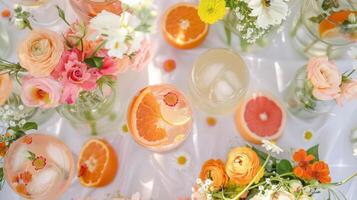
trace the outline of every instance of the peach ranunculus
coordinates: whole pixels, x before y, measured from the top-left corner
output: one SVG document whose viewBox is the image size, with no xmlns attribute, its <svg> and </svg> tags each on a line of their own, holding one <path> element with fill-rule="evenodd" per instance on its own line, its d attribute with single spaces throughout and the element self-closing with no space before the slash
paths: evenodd
<svg viewBox="0 0 357 200">
<path fill-rule="evenodd" d="M 0 106 L 4 105 L 10 96 L 12 92 L 13 84 L 11 79 L 9 75 L 7 74 L 1 74 L 0 77 Z"/>
<path fill-rule="evenodd" d="M 357 80 L 350 80 L 350 81 L 342 83 L 341 88 L 341 94 L 339 98 L 337 100 L 340 105 L 346 100 L 352 100 L 357 99 Z"/>
<path fill-rule="evenodd" d="M 213 190 L 218 190 L 222 188 L 223 187 L 225 187 L 228 181 L 228 176 L 225 171 L 225 167 L 223 162 L 220 160 L 216 160 L 210 159 L 212 160 L 207 160 L 202 167 L 200 174 L 200 178 L 203 182 L 204 181 L 209 178 L 210 179 L 211 179 L 213 183 L 212 184 Z"/>
<path fill-rule="evenodd" d="M 232 182 L 238 185 L 243 186 L 247 185 L 248 184 L 252 181 L 259 181 L 260 179 L 264 174 L 264 171 L 261 170 L 260 161 L 258 156 L 255 151 L 254 152 L 251 148 L 245 147 L 236 147 L 238 148 L 234 148 L 229 152 L 228 157 L 226 164 L 226 172 Z M 257 178 L 254 180 L 255 176 Z"/>
<path fill-rule="evenodd" d="M 21 93 L 21 98 L 24 104 L 29 107 L 38 107 L 47 109 L 48 108 L 53 108 L 59 105 L 61 97 L 62 89 L 62 85 L 51 77 L 24 77 L 22 83 L 23 85 Z"/>
<path fill-rule="evenodd" d="M 314 97 L 320 100 L 331 100 L 335 99 L 339 97 L 340 89 L 340 85 L 342 81 L 342 77 L 337 67 L 334 63 L 330 62 L 327 57 L 314 57 L 309 60 L 307 67 L 307 77 L 311 82 L 314 87 L 313 92 Z"/>
<path fill-rule="evenodd" d="M 64 50 L 64 45 L 61 36 L 54 32 L 49 30 L 35 30 L 30 33 L 25 40 L 21 42 L 17 50 L 19 61 L 21 66 L 27 70 L 32 76 L 37 77 L 41 77 L 50 75 L 53 70 L 59 62 L 59 61 Z"/>
</svg>

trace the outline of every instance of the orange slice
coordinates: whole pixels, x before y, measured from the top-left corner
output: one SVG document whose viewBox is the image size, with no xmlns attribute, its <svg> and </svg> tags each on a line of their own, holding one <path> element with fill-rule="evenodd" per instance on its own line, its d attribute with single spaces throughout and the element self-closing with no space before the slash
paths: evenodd
<svg viewBox="0 0 357 200">
<path fill-rule="evenodd" d="M 130 130 L 133 135 L 134 139 L 141 144 L 150 146 L 154 146 L 162 143 L 167 141 L 168 137 L 167 133 L 165 129 L 160 127 L 161 116 L 161 112 L 160 105 L 156 98 L 149 87 L 143 89 L 133 101 L 128 111 L 128 125 Z"/>
<path fill-rule="evenodd" d="M 320 37 L 334 37 L 339 35 L 339 25 L 341 25 L 344 21 L 348 19 L 348 16 L 352 13 L 357 13 L 357 12 L 348 10 L 343 10 L 332 13 L 329 17 L 328 17 L 321 22 L 320 21 L 319 28 Z"/>
<path fill-rule="evenodd" d="M 198 46 L 203 42 L 206 37 L 208 33 L 208 24 L 204 23 L 200 18 L 198 14 L 197 5 L 186 3 L 180 3 L 173 6 L 167 10 L 163 18 L 162 25 L 163 34 L 168 43 L 177 48 L 182 49 L 190 49 L 194 48 Z"/>
<path fill-rule="evenodd" d="M 79 156 L 79 159 L 77 165 L 78 174 L 80 182 L 83 186 L 90 187 L 101 187 L 109 184 L 114 179 L 117 172 L 118 166 L 118 162 L 116 154 L 113 148 L 109 143 L 102 139 L 91 139 L 83 146 Z"/>
</svg>

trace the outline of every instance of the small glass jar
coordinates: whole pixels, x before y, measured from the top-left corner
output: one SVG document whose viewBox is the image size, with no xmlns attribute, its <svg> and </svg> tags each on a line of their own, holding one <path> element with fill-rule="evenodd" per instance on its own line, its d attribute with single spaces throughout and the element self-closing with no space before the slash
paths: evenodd
<svg viewBox="0 0 357 200">
<path fill-rule="evenodd" d="M 304 0 L 301 7 L 300 12 L 297 12 L 290 33 L 292 40 L 291 40 L 293 45 L 298 52 L 307 57 L 311 57 L 326 56 L 335 59 L 341 56 L 348 48 L 348 47 L 355 42 L 349 37 L 341 33 L 340 25 L 335 25 L 336 27 L 330 29 L 330 33 L 321 32 L 322 28 L 321 22 L 314 22 L 313 18 L 317 19 L 317 17 L 322 15 L 327 12 L 322 9 L 323 0 Z M 334 9 L 334 12 L 345 11 L 354 11 L 353 6 L 346 0 L 340 0 L 338 8 Z M 326 23 L 331 23 L 327 26 L 335 26 L 333 25 L 341 22 L 335 22 L 331 20 Z M 332 36 L 327 36 L 329 34 Z"/>
<path fill-rule="evenodd" d="M 312 87 L 311 83 L 307 79 L 307 74 L 306 65 L 298 70 L 294 78 L 287 89 L 285 93 L 285 102 L 289 110 L 293 115 L 303 119 L 316 117 L 324 114 L 328 114 L 332 109 L 335 105 L 335 101 L 331 100 L 326 101 L 318 100 L 312 95 Z"/>
<path fill-rule="evenodd" d="M 16 5 L 20 5 L 24 10 L 30 12 L 33 17 L 30 17 L 31 23 L 33 26 L 40 27 L 52 27 L 56 25 L 61 20 L 58 16 L 57 6 L 64 10 L 66 9 L 66 2 L 62 0 L 0 0 L 3 1 L 8 7 L 12 8 Z"/>
<path fill-rule="evenodd" d="M 8 55 L 9 51 L 11 47 L 10 46 L 10 40 L 8 32 L 6 26 L 5 27 L 1 21 L 0 23 L 0 58 L 6 58 Z"/>
<path fill-rule="evenodd" d="M 74 128 L 81 133 L 89 134 L 94 136 L 103 133 L 110 133 L 115 130 L 119 129 L 119 122 L 121 114 L 121 106 L 117 100 L 117 92 L 115 86 L 109 86 L 105 85 L 103 89 L 98 88 L 91 92 L 81 92 L 75 104 L 71 105 L 64 105 L 57 108 L 58 113 L 69 121 Z"/>
<path fill-rule="evenodd" d="M 232 44 L 234 48 L 240 51 L 247 52 L 254 52 L 258 51 L 267 46 L 268 46 L 274 35 L 278 29 L 281 25 L 276 26 L 267 30 L 261 29 L 253 31 L 250 31 L 252 36 L 259 38 L 254 42 L 249 43 L 247 39 L 244 39 L 243 34 L 247 33 L 250 28 L 243 29 L 241 25 L 244 23 L 237 14 L 237 11 L 234 10 L 230 10 L 223 21 L 226 35 L 227 43 Z M 232 38 L 232 36 L 235 37 L 236 38 Z M 235 41 L 238 40 L 238 42 Z"/>
<path fill-rule="evenodd" d="M 87 21 L 95 16 L 104 10 L 117 14 L 121 14 L 122 10 L 121 3 L 119 0 L 70 0 L 71 5 L 74 11 L 85 21 Z"/>
</svg>

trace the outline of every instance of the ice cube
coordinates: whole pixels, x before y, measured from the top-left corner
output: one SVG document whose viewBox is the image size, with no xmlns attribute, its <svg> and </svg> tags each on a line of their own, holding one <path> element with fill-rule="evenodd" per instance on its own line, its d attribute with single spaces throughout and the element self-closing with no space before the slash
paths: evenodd
<svg viewBox="0 0 357 200">
<path fill-rule="evenodd" d="M 24 163 L 28 160 L 27 158 L 28 154 L 27 149 L 25 145 L 21 145 L 23 146 L 19 146 L 18 149 L 14 152 L 12 164 L 13 171 L 20 171 Z"/>
<path fill-rule="evenodd" d="M 63 170 L 68 172 L 69 170 L 70 172 L 70 164 L 67 155 L 65 154 L 65 150 L 61 149 L 58 145 L 50 144 L 47 147 L 47 154 L 48 154 L 52 161 L 54 161 L 57 165 L 59 167 Z"/>
<path fill-rule="evenodd" d="M 238 90 L 242 88 L 242 84 L 240 79 L 239 78 L 238 76 L 237 78 L 237 74 L 232 71 L 229 70 L 224 73 L 224 79 L 226 79 L 229 84 L 236 90 Z"/>
<path fill-rule="evenodd" d="M 59 169 L 58 169 L 54 167 L 48 167 L 38 171 L 39 172 L 34 175 L 33 174 L 32 181 L 28 184 L 27 188 L 28 192 L 32 195 L 43 195 L 46 193 L 57 184 L 58 184 L 60 174 Z"/>
<path fill-rule="evenodd" d="M 211 85 L 215 80 L 216 78 L 220 73 L 223 69 L 224 68 L 224 64 L 222 63 L 212 63 L 203 69 L 203 70 L 199 75 L 198 80 L 201 87 L 207 87 Z"/>
<path fill-rule="evenodd" d="M 219 80 L 216 84 L 214 90 L 214 97 L 219 101 L 226 101 L 233 95 L 234 91 L 234 90 L 231 85 L 224 80 Z"/>
</svg>

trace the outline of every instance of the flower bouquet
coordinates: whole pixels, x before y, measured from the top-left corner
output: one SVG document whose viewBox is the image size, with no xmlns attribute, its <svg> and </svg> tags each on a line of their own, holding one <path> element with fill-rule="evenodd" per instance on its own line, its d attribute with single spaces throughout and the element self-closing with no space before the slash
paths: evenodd
<svg viewBox="0 0 357 200">
<path fill-rule="evenodd" d="M 309 118 L 328 113 L 332 108 L 336 102 L 341 105 L 344 101 L 349 100 L 357 99 L 357 80 L 351 78 L 351 76 L 355 70 L 341 74 L 338 69 L 335 63 L 329 61 L 327 57 L 312 57 L 309 61 L 307 65 L 299 69 L 294 79 L 287 90 L 285 98 L 289 110 L 298 117 L 305 118 Z"/>
<path fill-rule="evenodd" d="M 222 19 L 224 23 L 227 41 L 230 44 L 232 40 L 232 32 L 239 40 L 239 48 L 243 51 L 247 51 L 251 49 L 251 47 L 258 46 L 262 47 L 266 45 L 270 33 L 276 31 L 286 19 L 289 14 L 289 8 L 287 3 L 283 0 L 217 0 L 213 1 L 209 0 L 201 0 L 199 6 L 199 15 L 204 22 L 211 24 L 213 24 Z M 226 8 L 228 8 L 228 12 L 226 15 Z"/>
<path fill-rule="evenodd" d="M 330 58 L 336 58 L 342 55 L 346 51 L 347 47 L 356 41 L 357 25 L 357 18 L 355 10 L 351 0 L 313 0 L 315 1 L 308 0 L 304 0 L 300 11 L 297 15 L 292 27 L 291 34 L 293 45 L 299 52 L 308 57 L 317 56 L 327 56 Z"/>
<path fill-rule="evenodd" d="M 81 130 L 88 131 L 93 135 L 98 134 L 98 129 L 109 127 L 107 123 L 117 121 L 118 117 L 114 112 L 116 108 L 116 77 L 129 69 L 138 70 L 143 69 L 151 59 L 152 51 L 147 35 L 152 29 L 146 22 L 142 23 L 138 16 L 142 13 L 138 10 L 128 8 L 119 15 L 104 11 L 91 20 L 89 24 L 78 21 L 69 24 L 62 9 L 57 6 L 60 18 L 69 26 L 62 36 L 52 31 L 43 29 L 33 30 L 20 44 L 17 51 L 19 63 L 12 63 L 2 59 L 0 65 L 0 73 L 14 75 L 21 85 L 21 100 L 27 107 L 47 109 L 57 108 L 59 112 Z"/>
<path fill-rule="evenodd" d="M 330 200 L 334 196 L 336 199 L 343 198 L 343 194 L 339 192 L 333 187 L 343 185 L 357 175 L 357 173 L 341 182 L 333 183 L 331 181 L 329 166 L 323 161 L 319 160 L 318 145 L 307 150 L 301 149 L 296 151 L 292 156 L 293 161 L 273 157 L 271 153 L 279 153 L 283 151 L 280 147 L 269 141 L 264 141 L 263 145 L 269 153 L 261 151 L 254 147 L 238 147 L 231 149 L 228 154 L 226 163 L 220 160 L 209 160 L 205 162 L 200 173 L 200 177 L 197 181 L 193 189 L 192 199 L 226 199 L 275 200 L 307 200 L 314 199 L 314 195 L 326 190 Z"/>
</svg>

